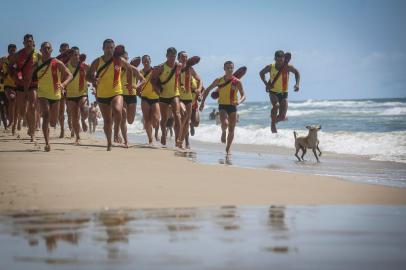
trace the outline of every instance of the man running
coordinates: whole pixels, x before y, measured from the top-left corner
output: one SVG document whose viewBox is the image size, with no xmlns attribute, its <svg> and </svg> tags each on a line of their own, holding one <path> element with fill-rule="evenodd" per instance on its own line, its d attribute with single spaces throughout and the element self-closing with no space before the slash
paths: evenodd
<svg viewBox="0 0 406 270">
<path fill-rule="evenodd" d="M 160 92 L 159 103 L 161 116 L 161 120 L 160 124 L 161 128 L 161 144 L 166 147 L 166 139 L 167 135 L 166 129 L 168 117 L 168 107 L 171 105 L 173 115 L 175 124 L 175 143 L 176 147 L 181 147 L 180 142 L 181 114 L 180 116 L 179 88 L 180 84 L 179 80 L 181 68 L 181 65 L 176 62 L 177 51 L 174 47 L 167 48 L 166 58 L 167 58 L 166 62 L 154 68 L 151 79 L 151 82 L 156 92 Z"/>
<path fill-rule="evenodd" d="M 271 129 L 272 133 L 277 133 L 276 124 L 280 121 L 286 120 L 286 115 L 288 107 L 288 94 L 289 72 L 295 73 L 296 84 L 294 86 L 294 90 L 295 92 L 299 91 L 300 74 L 298 70 L 291 65 L 285 65 L 285 54 L 282 50 L 275 51 L 275 63 L 270 64 L 263 68 L 260 72 L 260 77 L 266 87 L 266 91 L 269 93 L 270 99 L 272 105 L 271 116 Z M 266 80 L 265 75 L 270 72 L 270 77 L 269 81 Z"/>
<path fill-rule="evenodd" d="M 204 89 L 203 86 L 199 92 L 195 90 L 192 86 L 192 94 L 193 98 L 192 109 L 190 125 L 190 135 L 194 137 L 195 132 L 195 128 L 199 126 L 200 122 L 200 114 L 198 109 L 199 105 L 199 101 L 201 100 L 201 92 Z M 186 149 L 190 148 L 189 135 L 189 133 L 187 133 L 185 139 Z M 191 85 L 196 85 L 196 83 L 195 83 Z"/>
<path fill-rule="evenodd" d="M 113 114 L 114 116 L 114 133 L 118 134 L 122 118 L 123 100 L 122 96 L 123 92 L 121 82 L 121 71 L 122 67 L 126 67 L 127 87 L 130 94 L 133 94 L 133 85 L 132 81 L 133 75 L 131 65 L 121 56 L 114 57 L 113 53 L 116 45 L 112 39 L 106 39 L 103 43 L 103 47 L 104 55 L 94 60 L 91 65 L 87 77 L 88 81 L 92 82 L 96 87 L 96 96 L 104 121 L 104 127 L 103 127 L 107 140 L 107 151 L 111 151 L 112 143 L 112 136 Z"/>
<path fill-rule="evenodd" d="M 200 76 L 196 72 L 192 66 L 186 70 L 181 72 L 180 77 L 180 91 L 181 113 L 181 131 L 179 145 L 180 148 L 183 148 L 183 142 L 189 133 L 189 129 L 191 120 L 192 109 L 193 97 L 193 89 L 200 96 L 201 86 L 202 88 Z M 188 59 L 188 54 L 184 51 L 178 52 L 178 60 L 181 64 L 182 68 L 184 68 Z M 186 148 L 190 148 L 189 141 L 187 139 Z"/>
<path fill-rule="evenodd" d="M 49 125 L 54 128 L 58 120 L 59 108 L 59 101 L 60 103 L 62 89 L 65 89 L 68 82 L 72 79 L 72 75 L 67 67 L 60 61 L 55 58 L 51 58 L 52 46 L 48 41 L 41 44 L 41 50 L 42 56 L 34 72 L 33 76 L 38 79 L 38 96 L 41 110 L 42 120 L 43 120 L 42 125 L 43 134 L 45 139 L 45 151 L 49 152 L 51 148 L 49 141 Z"/>
<path fill-rule="evenodd" d="M 152 86 L 151 81 L 151 77 L 153 69 L 151 66 L 151 59 L 149 55 L 143 55 L 142 60 L 143 68 L 140 73 L 144 76 L 146 81 L 145 84 L 137 88 L 137 92 L 141 95 L 141 107 L 143 115 L 144 123 L 144 127 L 146 131 L 148 138 L 148 142 L 151 146 L 153 144 L 153 140 L 152 129 L 155 129 L 159 127 L 160 116 L 159 97 L 159 92 Z"/>
<path fill-rule="evenodd" d="M 98 118 L 100 118 L 100 113 L 98 109 L 97 104 L 95 101 L 94 103 L 92 103 L 90 108 L 89 109 L 89 115 L 88 119 L 89 123 L 89 131 L 90 133 L 94 133 L 97 125 L 98 123 Z"/>
<path fill-rule="evenodd" d="M 122 67 L 121 82 L 123 89 L 123 105 L 121 125 L 121 132 L 123 136 L 124 142 L 124 147 L 128 148 L 127 123 L 131 124 L 135 121 L 136 109 L 137 100 L 136 91 L 134 91 L 130 94 L 127 88 L 127 84 L 128 84 L 126 75 L 127 69 L 124 67 Z M 143 76 L 138 69 L 130 64 L 132 71 L 133 77 L 132 81 L 133 85 L 133 89 L 136 89 L 138 85 L 142 86 L 145 82 L 145 80 Z M 126 51 L 123 56 L 123 57 L 127 62 L 129 58 Z M 118 134 L 114 134 L 115 136 L 115 140 L 119 141 Z"/>
<path fill-rule="evenodd" d="M 37 63 L 40 56 L 38 52 L 35 49 L 35 44 L 33 35 L 29 34 L 25 34 L 23 43 L 24 48 L 12 56 L 10 60 L 9 71 L 15 79 L 16 87 L 16 111 L 15 120 L 13 126 L 14 130 L 19 118 L 23 120 L 26 115 L 28 127 L 28 134 L 31 138 L 31 142 L 34 142 L 35 138 L 36 125 L 36 114 L 37 96 L 38 82 L 30 78 L 34 67 Z M 28 109 L 27 106 L 27 100 L 28 102 Z"/>
<path fill-rule="evenodd" d="M 67 65 L 69 71 L 73 74 L 73 78 L 68 84 L 66 88 L 66 93 L 68 113 L 71 115 L 72 127 L 76 137 L 75 144 L 78 145 L 80 140 L 80 128 L 79 119 L 82 118 L 82 128 L 85 133 L 87 131 L 87 127 L 86 120 L 88 116 L 87 100 L 88 100 L 86 77 L 86 73 L 90 70 L 88 65 L 80 61 L 80 52 L 79 48 L 75 46 L 71 48 L 74 52 Z"/>
<path fill-rule="evenodd" d="M 66 92 L 64 88 L 62 91 L 62 97 L 60 101 L 59 116 L 58 122 L 59 122 L 61 130 L 59 138 L 63 138 L 65 133 L 65 125 L 64 127 L 65 121 L 65 108 L 66 108 L 68 119 L 68 126 L 71 131 L 71 137 L 73 137 L 74 133 L 74 131 L 72 127 L 71 114 L 68 106 L 66 106 L 67 101 L 66 100 Z M 59 51 L 61 54 L 68 50 L 69 50 L 70 47 L 68 43 L 62 43 L 61 42 Z"/>
<path fill-rule="evenodd" d="M 3 124 L 4 126 L 4 128 L 6 131 L 8 126 L 7 121 L 7 112 L 8 104 L 6 95 L 4 91 L 4 74 L 2 66 L 0 66 L 0 117 Z"/>
<path fill-rule="evenodd" d="M 7 112 L 9 123 L 8 125 L 12 127 L 12 135 L 15 135 L 15 128 L 14 121 L 16 121 L 15 117 L 16 103 L 16 87 L 15 82 L 9 71 L 9 67 L 10 61 L 13 56 L 16 52 L 17 48 L 15 44 L 8 44 L 8 56 L 3 57 L 2 60 L 3 77 L 4 89 L 8 104 L 8 112 Z"/>
<path fill-rule="evenodd" d="M 218 87 L 219 89 L 219 96 L 218 100 L 222 133 L 221 138 L 221 142 L 226 144 L 226 152 L 228 156 L 230 153 L 230 149 L 234 136 L 234 131 L 236 123 L 237 115 L 237 106 L 243 102 L 244 102 L 246 98 L 241 81 L 237 78 L 233 76 L 234 66 L 233 62 L 227 60 L 224 64 L 225 75 L 219 78 L 215 79 L 211 85 L 204 91 L 203 98 L 199 109 L 202 111 L 204 107 L 204 104 L 208 94 L 213 88 Z M 238 91 L 240 94 L 240 99 L 238 99 Z M 228 136 L 227 133 L 227 128 L 228 130 Z"/>
</svg>

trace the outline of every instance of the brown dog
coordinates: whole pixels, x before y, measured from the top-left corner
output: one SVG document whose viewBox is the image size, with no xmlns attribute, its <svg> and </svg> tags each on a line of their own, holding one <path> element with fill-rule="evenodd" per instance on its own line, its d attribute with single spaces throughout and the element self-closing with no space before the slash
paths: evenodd
<svg viewBox="0 0 406 270">
<path fill-rule="evenodd" d="M 297 134 L 295 130 L 294 132 L 295 144 L 296 151 L 295 155 L 298 159 L 300 161 L 304 161 L 303 157 L 306 153 L 306 148 L 311 148 L 317 160 L 319 163 L 319 159 L 316 153 L 316 148 L 319 152 L 319 157 L 322 154 L 319 148 L 319 141 L 317 137 L 317 131 L 321 129 L 321 125 L 312 125 L 310 126 L 306 126 L 306 127 L 309 131 L 308 135 L 306 136 L 297 137 Z M 300 149 L 302 150 L 302 154 L 301 158 L 299 158 L 298 153 Z"/>
</svg>

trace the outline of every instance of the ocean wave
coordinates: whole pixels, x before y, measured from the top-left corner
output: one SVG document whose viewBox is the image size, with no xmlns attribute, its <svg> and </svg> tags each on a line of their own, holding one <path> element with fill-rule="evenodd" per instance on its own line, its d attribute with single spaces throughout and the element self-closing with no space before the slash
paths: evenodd
<svg viewBox="0 0 406 270">
<path fill-rule="evenodd" d="M 287 112 L 287 116 L 290 117 L 294 117 L 298 116 L 307 115 L 318 114 L 325 113 L 325 111 L 321 110 L 288 110 Z"/>
<path fill-rule="evenodd" d="M 379 115 L 384 116 L 401 115 L 406 115 L 406 107 L 393 107 L 395 108 L 386 109 L 378 114 Z"/>
<path fill-rule="evenodd" d="M 314 100 L 310 99 L 302 102 L 289 102 L 289 107 L 296 108 L 327 107 L 331 108 L 331 107 L 354 108 L 371 108 L 376 107 L 380 108 L 385 107 L 406 107 L 406 102 L 389 101 L 385 102 L 380 102 L 369 100 L 362 101 L 362 100 L 357 101 L 353 100 Z"/>
<path fill-rule="evenodd" d="M 320 147 L 322 150 L 341 154 L 350 154 L 366 156 L 374 160 L 393 161 L 406 163 L 406 131 L 398 131 L 377 133 L 361 132 L 327 132 L 319 131 Z M 272 134 L 269 128 L 259 128 L 256 126 L 248 126 L 242 127 L 236 126 L 234 143 L 239 144 L 272 145 L 285 147 L 294 149 L 294 143 L 293 130 L 289 129 L 279 130 L 277 134 Z M 220 138 L 221 131 L 219 126 L 213 125 L 201 125 L 196 131 L 194 139 L 206 142 L 211 142 L 218 143 Z M 308 134 L 306 130 L 298 130 L 299 136 Z"/>
</svg>

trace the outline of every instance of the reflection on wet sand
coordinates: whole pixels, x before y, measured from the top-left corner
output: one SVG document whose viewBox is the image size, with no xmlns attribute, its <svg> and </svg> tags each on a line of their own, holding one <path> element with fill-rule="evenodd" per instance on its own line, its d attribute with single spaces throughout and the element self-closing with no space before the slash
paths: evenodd
<svg viewBox="0 0 406 270">
<path fill-rule="evenodd" d="M 285 207 L 283 206 L 270 206 L 268 213 L 269 213 L 268 225 L 270 226 L 271 230 L 280 231 L 284 231 L 288 230 L 285 223 Z"/>
<path fill-rule="evenodd" d="M 94 212 L 76 212 L 54 213 L 32 212 L 0 214 L 0 269 L 53 269 L 62 265 L 72 268 L 86 268 L 97 269 L 101 265 L 108 264 L 115 269 L 131 269 L 135 268 L 158 269 L 211 269 L 215 268 L 228 269 L 248 269 L 291 268 L 298 263 L 309 269 L 341 269 L 348 258 L 345 269 L 374 269 L 376 260 L 386 260 L 388 269 L 404 269 L 406 262 L 403 251 L 406 247 L 406 207 L 327 206 L 325 207 L 297 206 L 239 207 L 229 206 L 201 209 L 193 208 L 121 210 L 113 210 Z M 373 246 L 369 243 L 380 243 Z"/>
<path fill-rule="evenodd" d="M 227 231 L 238 230 L 240 227 L 239 223 L 241 223 L 239 220 L 239 216 L 237 212 L 237 207 L 233 206 L 225 206 L 220 208 L 220 212 L 216 217 L 215 221 L 223 230 Z"/>
<path fill-rule="evenodd" d="M 231 155 L 225 155 L 224 159 L 220 159 L 219 158 L 218 163 L 224 165 L 228 165 L 232 166 L 233 164 L 231 157 Z"/>
<path fill-rule="evenodd" d="M 90 220 L 88 217 L 79 216 L 70 214 L 59 214 L 55 213 L 51 214 L 34 212 L 32 213 L 19 213 L 10 215 L 13 221 L 12 231 L 13 229 L 13 235 L 22 235 L 28 242 L 29 246 L 38 246 L 41 238 L 43 239 L 49 252 L 57 248 L 57 241 L 63 241 L 77 246 L 79 239 L 79 230 L 85 227 Z"/>
</svg>

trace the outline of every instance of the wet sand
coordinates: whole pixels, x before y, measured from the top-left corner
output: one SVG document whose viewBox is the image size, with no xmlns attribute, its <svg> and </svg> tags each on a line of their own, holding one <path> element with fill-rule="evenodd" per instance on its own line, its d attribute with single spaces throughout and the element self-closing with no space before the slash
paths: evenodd
<svg viewBox="0 0 406 270">
<path fill-rule="evenodd" d="M 250 169 L 219 165 L 207 165 L 194 163 L 181 156 L 187 155 L 170 149 L 151 149 L 141 145 L 133 145 L 128 149 L 114 147 L 112 152 L 106 152 L 105 142 L 86 135 L 81 146 L 74 146 L 71 139 L 59 139 L 53 134 L 51 141 L 53 150 L 49 153 L 43 152 L 43 139 L 38 137 L 39 144 L 36 148 L 25 135 L 19 140 L 7 133 L 0 133 L 0 210 L 33 209 L 41 209 L 46 210 L 61 209 L 140 208 L 201 207 L 227 205 L 314 204 L 406 204 L 406 189 L 393 188 L 374 185 L 347 182 L 337 178 L 307 174 L 281 172 L 267 169 Z"/>
<path fill-rule="evenodd" d="M 358 206 L 269 206 L 239 207 L 233 206 L 202 208 L 118 210 L 55 212 L 33 211 L 4 212 L 0 214 L 0 269 L 178 269 L 355 269 L 405 269 L 406 263 L 404 252 L 406 245 L 406 206 Z"/>
</svg>

